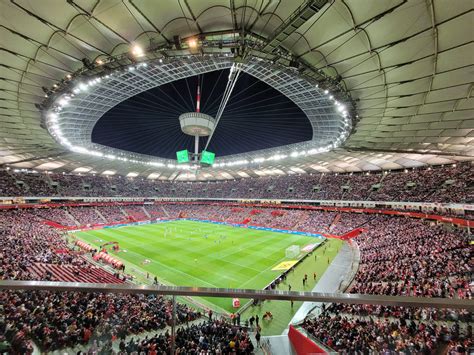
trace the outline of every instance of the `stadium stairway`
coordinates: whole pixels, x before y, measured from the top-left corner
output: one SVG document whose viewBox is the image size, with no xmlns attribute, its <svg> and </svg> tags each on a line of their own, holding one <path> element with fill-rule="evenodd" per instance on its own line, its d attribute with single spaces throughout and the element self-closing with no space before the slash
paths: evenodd
<svg viewBox="0 0 474 355">
<path fill-rule="evenodd" d="M 333 229 L 339 222 L 341 218 L 341 213 L 338 213 L 333 220 L 330 226 L 329 227 L 329 228 L 330 233 Z"/>
<path fill-rule="evenodd" d="M 160 206 L 163 211 L 167 217 L 168 218 L 170 218 L 170 216 L 168 212 L 164 207 L 162 204 L 161 206 Z"/>
<path fill-rule="evenodd" d="M 120 205 L 117 205 L 117 206 L 122 214 L 123 214 L 125 218 L 128 218 L 129 215 L 127 213 Z"/>
<path fill-rule="evenodd" d="M 64 209 L 64 211 L 67 217 L 72 221 L 73 221 L 76 226 L 80 226 L 80 224 L 74 217 L 67 209 Z"/>
<path fill-rule="evenodd" d="M 147 216 L 148 219 L 151 219 L 152 218 L 148 211 L 146 210 L 145 206 L 143 206 L 141 207 L 144 212 L 145 216 Z"/>
<path fill-rule="evenodd" d="M 109 223 L 109 221 L 107 221 L 107 220 L 99 210 L 100 209 L 95 208 L 94 209 L 99 217 L 105 222 L 103 223 Z"/>
</svg>

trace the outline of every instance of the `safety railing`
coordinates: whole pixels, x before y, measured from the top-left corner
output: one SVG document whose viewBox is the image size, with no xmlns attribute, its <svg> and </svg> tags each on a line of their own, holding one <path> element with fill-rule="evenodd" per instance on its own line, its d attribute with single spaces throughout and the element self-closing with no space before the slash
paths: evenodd
<svg viewBox="0 0 474 355">
<path fill-rule="evenodd" d="M 35 328 L 31 332 L 42 351 L 52 350 L 51 342 L 55 342 L 56 349 L 65 348 L 86 351 L 92 347 L 98 346 L 95 342 L 104 340 L 104 334 L 111 335 L 119 340 L 113 344 L 108 337 L 110 346 L 127 346 L 139 340 L 150 343 L 151 339 L 158 344 L 170 344 L 169 352 L 174 354 L 178 347 L 183 346 L 180 340 L 202 326 L 203 322 L 215 321 L 216 316 L 211 314 L 201 314 L 195 317 L 187 317 L 188 307 L 176 301 L 178 296 L 191 297 L 231 298 L 286 301 L 298 301 L 321 302 L 328 305 L 332 304 L 369 306 L 367 312 L 373 312 L 373 305 L 431 310 L 441 309 L 462 315 L 474 311 L 474 300 L 462 299 L 412 297 L 332 293 L 323 293 L 294 291 L 188 287 L 153 285 L 71 283 L 64 282 L 2 280 L 0 284 L 1 295 L 0 299 L 5 301 L 3 310 L 8 319 L 17 320 L 19 316 L 27 319 L 22 326 Z M 60 336 L 51 336 L 56 331 L 53 326 L 38 326 L 46 319 L 50 319 L 55 312 L 65 318 L 59 325 L 63 329 L 67 323 L 67 331 L 62 329 L 67 335 L 67 341 Z M 248 312 L 243 314 L 239 314 L 239 318 L 231 321 L 233 326 L 243 325 L 247 329 L 259 329 L 258 322 L 254 325 L 252 320 L 254 313 Z M 260 327 L 271 327 L 273 317 L 271 313 L 260 317 Z M 84 333 L 79 334 L 75 326 L 89 329 L 94 333 L 86 342 Z M 14 334 L 9 334 L 8 338 L 14 342 L 18 340 Z M 121 332 L 127 332 L 123 337 L 127 343 L 122 343 Z M 156 321 L 158 313 L 165 321 Z M 80 309 L 79 304 L 84 308 L 75 315 L 74 310 Z M 355 317 L 364 317 L 360 310 Z M 144 307 L 150 307 L 149 311 L 142 312 Z M 16 314 L 13 318 L 9 318 L 12 311 Z M 43 334 L 45 328 L 51 333 Z M 262 311 L 266 310 L 264 301 Z M 128 311 L 123 310 L 124 303 Z M 67 313 L 61 307 L 67 307 Z M 162 296 L 172 296 L 167 299 Z"/>
</svg>

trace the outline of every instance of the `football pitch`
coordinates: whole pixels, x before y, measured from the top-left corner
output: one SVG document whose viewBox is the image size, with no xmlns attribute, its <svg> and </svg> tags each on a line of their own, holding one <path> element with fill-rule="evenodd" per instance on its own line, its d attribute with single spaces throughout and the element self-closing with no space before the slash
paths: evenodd
<svg viewBox="0 0 474 355">
<path fill-rule="evenodd" d="M 285 249 L 292 245 L 297 245 L 301 248 L 309 244 L 318 244 L 323 240 L 307 236 L 237 227 L 185 220 L 78 232 L 74 236 L 96 247 L 111 241 L 119 243 L 120 250 L 117 254 L 110 249 L 109 253 L 116 256 L 125 262 L 127 272 L 133 270 L 138 271 L 143 275 L 150 274 L 150 281 L 155 275 L 161 283 L 168 285 L 206 287 L 233 288 L 262 289 L 285 270 L 275 270 L 282 262 L 289 261 L 285 256 Z M 230 312 L 234 310 L 230 299 L 214 298 L 206 298 L 204 303 L 222 311 Z M 242 306 L 247 300 L 241 300 Z"/>
</svg>

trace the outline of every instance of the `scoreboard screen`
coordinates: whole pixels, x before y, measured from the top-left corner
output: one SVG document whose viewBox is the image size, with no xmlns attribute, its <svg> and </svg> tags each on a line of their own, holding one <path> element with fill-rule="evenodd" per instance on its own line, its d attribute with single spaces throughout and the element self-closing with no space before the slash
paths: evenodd
<svg viewBox="0 0 474 355">
<path fill-rule="evenodd" d="M 188 150 L 180 150 L 182 151 L 177 151 L 176 154 L 178 163 L 185 163 L 189 162 L 189 155 Z"/>
<path fill-rule="evenodd" d="M 203 152 L 202 150 L 200 162 L 204 164 L 212 165 L 214 163 L 215 157 L 215 153 L 207 151 L 204 150 Z"/>
</svg>

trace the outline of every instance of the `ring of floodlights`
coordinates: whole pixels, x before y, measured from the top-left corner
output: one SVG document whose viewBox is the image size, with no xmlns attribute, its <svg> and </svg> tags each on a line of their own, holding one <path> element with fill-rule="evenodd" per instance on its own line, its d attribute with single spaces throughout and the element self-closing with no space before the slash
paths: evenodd
<svg viewBox="0 0 474 355">
<path fill-rule="evenodd" d="M 157 166 L 166 166 L 176 168 L 174 161 L 126 151 L 94 143 L 91 138 L 93 128 L 100 118 L 113 107 L 133 96 L 150 89 L 185 78 L 217 70 L 230 68 L 235 63 L 233 56 L 220 55 L 168 57 L 126 66 L 94 78 L 84 76 L 80 76 L 71 81 L 67 87 L 48 101 L 48 106 L 43 111 L 43 117 L 46 127 L 55 140 L 66 148 L 75 152 L 102 157 L 108 159 L 115 159 Z M 270 85 L 293 101 L 305 114 L 309 120 L 313 129 L 312 139 L 304 142 L 246 153 L 227 156 L 216 160 L 214 166 L 219 167 L 262 162 L 325 152 L 338 147 L 347 139 L 352 129 L 354 107 L 348 102 L 338 102 L 329 91 L 319 87 L 316 81 L 299 73 L 297 70 L 256 57 L 250 57 L 240 64 L 243 71 Z"/>
</svg>

